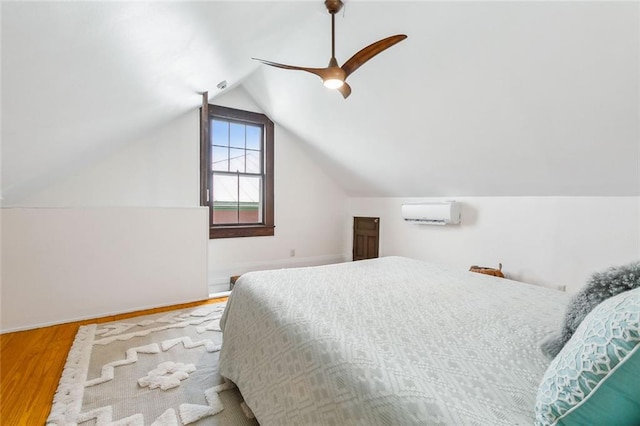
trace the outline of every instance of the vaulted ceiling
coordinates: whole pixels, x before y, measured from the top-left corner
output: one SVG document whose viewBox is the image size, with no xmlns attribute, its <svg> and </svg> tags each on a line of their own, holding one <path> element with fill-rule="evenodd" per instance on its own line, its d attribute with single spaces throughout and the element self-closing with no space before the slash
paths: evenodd
<svg viewBox="0 0 640 426">
<path fill-rule="evenodd" d="M 406 33 L 409 38 L 374 58 L 348 78 L 354 93 L 347 99 L 322 86 L 320 79 L 310 74 L 266 67 L 251 59 L 256 57 L 289 64 L 324 68 L 330 56 L 330 19 L 321 0 L 293 2 L 2 2 L 2 192 L 5 200 L 29 191 L 37 182 L 55 179 L 133 141 L 146 132 L 199 107 L 201 93 L 209 90 L 212 104 L 221 93 L 215 85 L 226 79 L 229 91 L 241 85 L 272 119 L 299 137 L 305 148 L 353 196 L 640 195 L 640 5 L 636 2 L 508 2 L 348 1 L 336 19 L 336 55 L 340 64 L 364 46 L 391 34 Z"/>
</svg>

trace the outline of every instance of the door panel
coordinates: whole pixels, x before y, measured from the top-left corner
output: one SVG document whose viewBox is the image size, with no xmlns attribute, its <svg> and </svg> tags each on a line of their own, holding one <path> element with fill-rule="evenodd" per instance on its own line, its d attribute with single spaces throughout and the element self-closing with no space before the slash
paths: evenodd
<svg viewBox="0 0 640 426">
<path fill-rule="evenodd" d="M 354 217 L 353 231 L 354 235 L 353 240 L 353 261 L 373 258 L 377 258 L 379 254 L 379 227 L 380 219 L 372 217 Z"/>
</svg>

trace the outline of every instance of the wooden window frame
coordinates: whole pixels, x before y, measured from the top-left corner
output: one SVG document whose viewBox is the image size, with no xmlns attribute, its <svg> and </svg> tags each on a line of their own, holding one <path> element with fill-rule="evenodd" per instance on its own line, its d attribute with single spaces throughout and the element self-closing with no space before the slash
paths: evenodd
<svg viewBox="0 0 640 426">
<path fill-rule="evenodd" d="M 274 124 L 267 116 L 263 114 L 209 104 L 205 101 L 201 107 L 200 124 L 200 205 L 209 207 L 209 239 L 245 237 L 273 236 L 275 227 L 274 220 Z M 264 173 L 263 214 L 262 223 L 256 224 L 220 224 L 216 225 L 212 224 L 213 217 L 212 213 L 213 203 L 210 199 L 210 189 L 212 185 L 212 175 L 211 143 L 209 131 L 209 123 L 212 118 L 216 118 L 260 126 L 264 127 L 263 148 L 263 167 Z"/>
</svg>

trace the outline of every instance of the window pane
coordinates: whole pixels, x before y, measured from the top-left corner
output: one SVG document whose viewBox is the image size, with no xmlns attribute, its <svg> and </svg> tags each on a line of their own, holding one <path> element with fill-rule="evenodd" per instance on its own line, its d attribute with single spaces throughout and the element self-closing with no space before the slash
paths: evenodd
<svg viewBox="0 0 640 426">
<path fill-rule="evenodd" d="M 211 132 L 212 144 L 216 145 L 225 146 L 229 146 L 229 123 L 224 121 L 213 120 L 211 123 Z"/>
<path fill-rule="evenodd" d="M 229 172 L 238 172 L 245 173 L 245 150 L 241 149 L 237 149 L 231 148 L 230 151 Z"/>
<path fill-rule="evenodd" d="M 261 150 L 262 148 L 262 128 L 255 126 L 246 126 L 246 149 Z"/>
<path fill-rule="evenodd" d="M 258 177 L 240 176 L 239 186 L 240 184 L 240 223 L 262 223 L 262 210 L 261 206 L 262 192 L 262 178 Z"/>
<path fill-rule="evenodd" d="M 227 224 L 238 223 L 238 177 L 213 174 L 213 224 Z"/>
<path fill-rule="evenodd" d="M 212 149 L 212 170 L 217 171 L 229 171 L 229 166 L 228 162 L 229 152 L 228 154 L 229 149 L 225 147 L 221 147 L 213 146 Z"/>
<path fill-rule="evenodd" d="M 240 148 L 245 148 L 245 125 L 234 123 L 230 123 L 230 146 Z"/>
<path fill-rule="evenodd" d="M 246 150 L 246 173 L 261 173 L 262 169 L 261 164 L 261 156 L 259 151 Z"/>
</svg>

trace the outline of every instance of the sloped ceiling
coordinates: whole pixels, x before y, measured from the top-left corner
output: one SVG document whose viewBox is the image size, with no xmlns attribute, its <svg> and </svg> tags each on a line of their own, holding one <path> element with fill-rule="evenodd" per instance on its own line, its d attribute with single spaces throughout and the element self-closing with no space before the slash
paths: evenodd
<svg viewBox="0 0 640 426">
<path fill-rule="evenodd" d="M 251 61 L 252 56 L 302 66 L 325 67 L 330 55 L 330 19 L 321 0 L 294 2 L 2 2 L 2 192 L 5 203 L 127 144 L 140 135 L 200 106 L 200 92 L 209 91 L 215 104 L 216 84 L 227 79 L 229 91 L 241 84 L 272 119 L 301 138 L 309 153 L 353 196 L 640 195 L 640 7 L 638 3 L 572 2 L 381 2 L 349 1 L 337 18 L 336 55 L 340 64 L 364 46 L 389 35 L 405 32 L 409 38 L 368 62 L 348 79 L 354 93 L 347 100 L 322 86 L 320 79 L 310 74 L 276 69 Z"/>
</svg>

